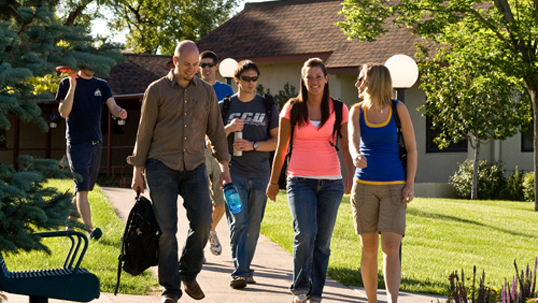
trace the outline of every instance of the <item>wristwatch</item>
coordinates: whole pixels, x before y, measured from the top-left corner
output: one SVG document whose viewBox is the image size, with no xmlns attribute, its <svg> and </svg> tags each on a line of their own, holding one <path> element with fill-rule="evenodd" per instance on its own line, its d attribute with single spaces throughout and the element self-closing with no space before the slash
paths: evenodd
<svg viewBox="0 0 538 303">
<path fill-rule="evenodd" d="M 255 152 L 258 148 L 258 144 L 259 143 L 255 142 L 253 144 L 253 149 Z"/>
</svg>

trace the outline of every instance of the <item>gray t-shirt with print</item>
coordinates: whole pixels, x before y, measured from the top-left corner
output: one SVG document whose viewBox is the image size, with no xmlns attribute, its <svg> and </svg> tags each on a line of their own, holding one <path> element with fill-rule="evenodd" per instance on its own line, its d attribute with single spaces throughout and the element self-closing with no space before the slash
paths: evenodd
<svg viewBox="0 0 538 303">
<path fill-rule="evenodd" d="M 224 121 L 224 125 L 228 124 L 234 119 L 244 119 L 243 138 L 244 139 L 254 142 L 266 141 L 269 137 L 268 126 L 268 121 L 263 97 L 257 94 L 253 100 L 248 102 L 241 102 L 235 94 L 232 98 Z M 233 156 L 229 165 L 231 173 L 243 176 L 249 178 L 259 178 L 268 176 L 270 173 L 270 164 L 269 162 L 270 152 L 254 151 L 243 151 L 241 156 Z M 279 119 L 279 112 L 277 107 L 273 104 L 271 123 L 269 130 L 273 129 L 278 127 Z M 230 154 L 233 155 L 234 132 L 228 135 L 228 145 Z M 219 104 L 221 111 L 223 107 L 223 100 Z"/>
</svg>

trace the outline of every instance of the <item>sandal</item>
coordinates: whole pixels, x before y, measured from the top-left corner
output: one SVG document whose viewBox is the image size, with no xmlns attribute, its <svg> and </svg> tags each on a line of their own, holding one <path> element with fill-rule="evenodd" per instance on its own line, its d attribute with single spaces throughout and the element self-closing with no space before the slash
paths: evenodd
<svg viewBox="0 0 538 303">
<path fill-rule="evenodd" d="M 249 284 L 256 284 L 256 282 L 253 277 L 254 276 L 248 276 L 246 280 L 246 283 Z"/>
<path fill-rule="evenodd" d="M 240 289 L 245 288 L 247 283 L 246 282 L 245 277 L 236 277 L 230 281 L 230 287 L 234 289 Z"/>
</svg>

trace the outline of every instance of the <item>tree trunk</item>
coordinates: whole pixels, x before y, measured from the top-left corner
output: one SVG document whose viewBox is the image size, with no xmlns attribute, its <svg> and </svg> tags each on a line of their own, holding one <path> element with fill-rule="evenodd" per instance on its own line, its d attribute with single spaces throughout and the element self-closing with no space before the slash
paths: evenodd
<svg viewBox="0 0 538 303">
<path fill-rule="evenodd" d="M 480 145 L 480 140 L 479 142 L 476 138 L 472 138 L 475 140 L 475 144 L 473 164 L 473 173 L 472 182 L 471 195 L 471 199 L 474 200 L 478 199 L 478 163 L 479 165 L 478 160 Z"/>
<path fill-rule="evenodd" d="M 77 17 L 79 17 L 82 13 L 83 11 L 92 0 L 88 1 L 82 1 L 78 7 L 77 5 L 77 8 L 69 13 L 68 17 L 64 24 L 66 26 L 70 26 L 70 27 L 74 26 L 75 21 Z"/>
<path fill-rule="evenodd" d="M 535 79 L 538 77 L 525 77 L 525 81 L 526 87 L 531 99 L 533 114 L 533 136 L 534 150 L 533 155 L 534 155 L 533 159 L 534 163 L 534 177 L 535 207 L 535 211 L 538 211 L 538 197 L 537 193 L 536 188 L 538 188 L 538 180 L 537 176 L 538 170 L 538 138 L 537 140 L 538 132 L 538 110 L 536 97 L 538 90 L 538 81 Z"/>
<path fill-rule="evenodd" d="M 526 81 L 527 85 L 527 88 L 531 98 L 533 111 L 533 122 L 534 128 L 533 132 L 534 134 L 533 138 L 534 142 L 534 181 L 535 203 L 535 211 L 538 211 L 538 196 L 536 192 L 536 188 L 538 188 L 538 180 L 537 176 L 538 168 L 538 142 L 537 138 L 538 134 L 538 108 L 536 102 L 536 95 L 538 88 L 538 83 L 533 86 L 529 85 L 529 81 Z"/>
</svg>

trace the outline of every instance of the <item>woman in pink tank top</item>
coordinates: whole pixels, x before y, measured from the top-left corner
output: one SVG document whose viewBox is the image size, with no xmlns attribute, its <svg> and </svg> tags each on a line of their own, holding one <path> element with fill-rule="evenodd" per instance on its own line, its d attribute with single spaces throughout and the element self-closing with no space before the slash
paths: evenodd
<svg viewBox="0 0 538 303">
<path fill-rule="evenodd" d="M 329 96 L 328 75 L 324 64 L 319 58 L 312 58 L 304 63 L 301 74 L 301 89 L 298 97 L 290 99 L 284 106 L 280 115 L 280 125 L 277 149 L 274 159 L 270 182 L 267 189 L 268 198 L 274 201 L 279 190 L 278 181 L 284 161 L 288 158 L 287 185 L 288 202 L 293 219 L 295 233 L 293 253 L 294 259 L 293 282 L 290 288 L 294 296 L 292 303 L 316 303 L 321 301 L 322 293 L 325 283 L 330 251 L 330 242 L 338 211 L 344 192 L 349 193 L 351 189 L 354 168 L 348 148 L 347 128 L 348 108 L 339 101 L 332 100 Z M 342 176 L 336 146 L 337 144 L 335 126 L 340 126 L 341 136 L 341 149 L 347 173 L 344 179 Z M 340 124 L 336 116 L 336 106 L 342 108 Z"/>
</svg>

